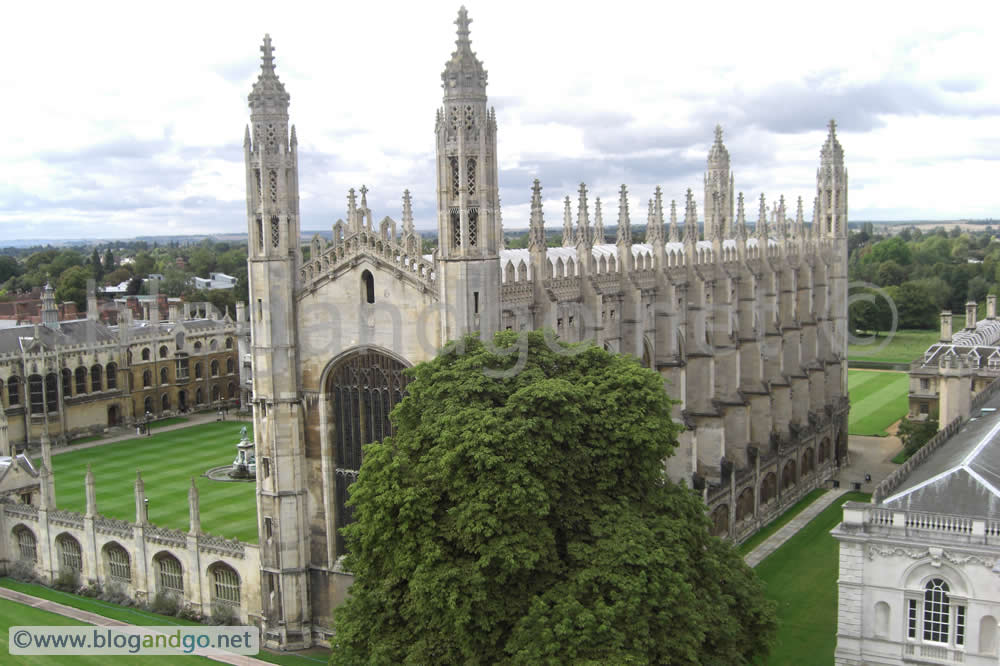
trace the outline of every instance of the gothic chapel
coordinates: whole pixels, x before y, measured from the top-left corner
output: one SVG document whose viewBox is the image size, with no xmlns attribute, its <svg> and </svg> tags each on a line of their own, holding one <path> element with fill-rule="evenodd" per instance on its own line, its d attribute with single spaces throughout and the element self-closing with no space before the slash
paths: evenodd
<svg viewBox="0 0 1000 666">
<path fill-rule="evenodd" d="M 702 238 L 693 191 L 667 209 L 658 186 L 649 201 L 644 242 L 634 242 L 626 186 L 619 188 L 615 241 L 604 234 L 602 202 L 580 184 L 574 217 L 570 196 L 565 198 L 562 247 L 546 247 L 540 183 L 532 188 L 529 248 L 504 250 L 498 190 L 497 121 L 486 95 L 487 72 L 471 48 L 467 12 L 458 13 L 456 47 L 442 73 L 443 101 L 435 121 L 438 249 L 422 256 L 408 191 L 402 194 L 401 224 L 387 216 L 376 222 L 364 189 L 349 192 L 346 218 L 333 224 L 331 244 L 313 237 L 306 261 L 301 250 L 297 137 L 288 115 L 289 95 L 276 75 L 271 40 L 265 35 L 260 75 L 249 96 L 251 116 L 245 139 L 253 375 L 263 638 L 269 644 L 295 649 L 329 641 L 332 608 L 344 599 L 352 576 L 339 565 L 345 547 L 336 530 L 352 520 L 346 498 L 361 465 L 361 445 L 393 433 L 388 414 L 406 392 L 405 368 L 433 357 L 445 343 L 469 332 L 550 328 L 567 341 L 590 339 L 612 351 L 631 354 L 660 373 L 677 404 L 675 418 L 686 425 L 677 454 L 665 463 L 668 474 L 701 490 L 717 534 L 741 541 L 828 477 L 847 455 L 846 331 L 847 327 L 847 174 L 833 121 L 821 150 L 812 223 L 805 223 L 801 198 L 791 215 L 782 196 L 769 206 L 761 193 L 758 220 L 748 228 L 743 193 L 737 193 L 720 128 L 709 153 L 704 183 Z"/>
</svg>

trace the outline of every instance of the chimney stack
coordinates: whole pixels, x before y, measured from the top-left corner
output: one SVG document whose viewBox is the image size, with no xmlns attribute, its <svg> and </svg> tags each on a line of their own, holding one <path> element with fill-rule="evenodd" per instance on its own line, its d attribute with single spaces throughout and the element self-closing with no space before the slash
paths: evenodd
<svg viewBox="0 0 1000 666">
<path fill-rule="evenodd" d="M 992 320 L 996 319 L 996 314 L 997 296 L 994 294 L 988 294 L 986 303 L 987 301 L 986 315 L 987 319 Z"/>
<path fill-rule="evenodd" d="M 940 338 L 940 342 L 945 343 L 950 343 L 952 338 L 952 314 L 950 310 L 941 311 L 940 318 L 940 327 L 941 331 Z"/>
<path fill-rule="evenodd" d="M 976 328 L 977 308 L 977 303 L 973 301 L 968 301 L 966 304 L 966 315 L 965 330 L 973 330 Z"/>
</svg>

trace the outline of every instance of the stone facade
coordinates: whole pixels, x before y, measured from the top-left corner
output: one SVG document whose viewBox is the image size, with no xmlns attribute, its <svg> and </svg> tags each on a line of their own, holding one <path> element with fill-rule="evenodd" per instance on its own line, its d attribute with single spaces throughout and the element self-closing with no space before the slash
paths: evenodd
<svg viewBox="0 0 1000 666">
<path fill-rule="evenodd" d="M 387 414 L 405 393 L 404 368 L 432 358 L 445 343 L 473 331 L 489 339 L 494 331 L 549 328 L 566 341 L 591 340 L 615 352 L 630 354 L 661 374 L 671 395 L 678 399 L 675 417 L 686 425 L 677 454 L 665 463 L 669 474 L 702 490 L 717 533 L 742 540 L 809 489 L 821 484 L 846 456 L 847 174 L 833 121 L 821 151 L 812 224 L 805 223 L 801 200 L 789 216 L 782 196 L 769 209 L 762 194 L 756 226 L 747 225 L 743 194 L 737 194 L 721 129 L 716 131 L 705 176 L 703 239 L 694 194 L 688 189 L 679 213 L 657 187 L 649 204 L 645 242 L 633 242 L 627 187 L 618 190 L 617 238 L 607 242 L 601 201 L 581 185 L 576 195 L 575 224 L 570 197 L 566 197 L 562 247 L 546 248 L 540 182 L 533 185 L 528 249 L 504 250 L 499 200 L 496 115 L 486 102 L 487 71 L 471 49 L 468 16 L 459 12 L 457 46 L 442 74 L 443 102 L 435 122 L 438 247 L 433 255 L 422 255 L 408 191 L 403 193 L 401 224 L 386 216 L 377 222 L 363 187 L 349 192 L 346 218 L 333 224 L 332 243 L 313 237 L 307 262 L 301 250 L 296 130 L 289 122 L 289 95 L 276 75 L 270 37 L 264 37 L 262 71 L 249 97 L 251 116 L 245 135 L 253 387 L 265 642 L 291 649 L 328 639 L 332 608 L 343 600 L 351 578 L 339 566 L 343 547 L 336 530 L 351 520 L 346 491 L 359 472 L 361 444 L 393 433 Z"/>
<path fill-rule="evenodd" d="M 43 323 L 0 330 L 0 404 L 6 417 L 8 443 L 20 449 L 39 442 L 45 434 L 55 443 L 117 427 L 132 427 L 153 417 L 158 418 L 200 408 L 246 405 L 240 402 L 240 366 L 237 336 L 242 332 L 228 315 L 218 316 L 211 305 L 171 309 L 177 318 L 160 322 L 158 308 L 152 308 L 151 320 L 132 320 L 132 310 L 124 306 L 115 310 L 116 326 L 110 326 L 101 321 L 94 298 L 86 319 L 58 321 L 50 287 L 43 298 Z M 201 309 L 207 316 L 192 319 Z"/>
<path fill-rule="evenodd" d="M 139 602 L 152 602 L 158 593 L 169 594 L 191 612 L 204 615 L 218 614 L 220 606 L 242 623 L 259 625 L 261 602 L 259 594 L 260 557 L 258 546 L 206 534 L 201 531 L 197 489 L 193 483 L 189 495 L 191 518 L 189 532 L 155 526 L 146 521 L 143 482 L 138 474 L 135 486 L 136 522 L 106 517 L 98 514 L 95 480 L 89 469 L 86 479 L 87 510 L 84 514 L 56 509 L 47 442 L 43 447 L 46 464 L 40 469 L 41 491 L 38 504 L 24 504 L 10 497 L 0 497 L 0 573 L 8 574 L 14 566 L 26 567 L 48 584 L 62 576 L 73 575 L 80 585 L 99 585 L 103 590 L 116 589 Z"/>
</svg>

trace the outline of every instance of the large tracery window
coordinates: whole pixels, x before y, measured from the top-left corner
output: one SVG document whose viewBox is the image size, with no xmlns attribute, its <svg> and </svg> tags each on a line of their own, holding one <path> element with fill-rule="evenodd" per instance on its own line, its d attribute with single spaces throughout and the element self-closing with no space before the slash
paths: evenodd
<svg viewBox="0 0 1000 666">
<path fill-rule="evenodd" d="M 331 438 L 336 463 L 336 548 L 338 555 L 345 551 L 340 529 L 353 521 L 353 508 L 346 505 L 349 485 L 356 479 L 362 460 L 361 448 L 363 444 L 379 441 L 395 433 L 388 416 L 392 408 L 402 400 L 409 378 L 402 373 L 405 367 L 401 362 L 377 351 L 366 351 L 357 353 L 342 361 L 332 373 L 328 385 L 328 390 L 332 407 Z"/>
</svg>

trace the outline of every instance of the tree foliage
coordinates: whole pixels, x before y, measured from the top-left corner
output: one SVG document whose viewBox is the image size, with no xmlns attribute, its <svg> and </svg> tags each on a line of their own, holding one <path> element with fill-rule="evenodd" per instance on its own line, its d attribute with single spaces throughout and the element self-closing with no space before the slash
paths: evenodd
<svg viewBox="0 0 1000 666">
<path fill-rule="evenodd" d="M 335 611 L 333 664 L 567 663 L 592 664 L 741 664 L 765 653 L 775 631 L 774 610 L 753 573 L 729 544 L 711 536 L 701 497 L 664 477 L 663 460 L 674 452 L 678 431 L 661 378 L 632 359 L 589 346 L 557 344 L 550 334 L 501 332 L 495 337 L 498 352 L 472 337 L 450 346 L 434 360 L 413 368 L 407 396 L 391 415 L 398 434 L 365 447 L 362 469 L 350 492 L 357 522 L 343 529 L 350 551 L 344 563 L 356 575 L 349 600 Z M 521 362 L 523 367 L 502 377 L 492 376 Z"/>
<path fill-rule="evenodd" d="M 932 413 L 926 421 L 916 421 L 904 418 L 901 422 L 898 431 L 898 435 L 904 447 L 907 457 L 911 456 L 936 434 L 939 428 L 939 422 L 937 413 Z"/>
</svg>

